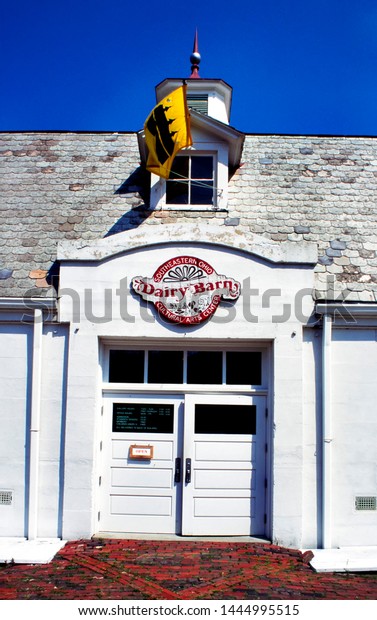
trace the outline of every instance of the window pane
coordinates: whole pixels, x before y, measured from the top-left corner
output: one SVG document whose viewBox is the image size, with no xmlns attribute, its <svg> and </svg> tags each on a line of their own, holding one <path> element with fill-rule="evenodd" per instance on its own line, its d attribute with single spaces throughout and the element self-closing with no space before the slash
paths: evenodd
<svg viewBox="0 0 377 620">
<path fill-rule="evenodd" d="M 195 406 L 195 434 L 231 434 L 256 435 L 256 405 L 229 405 L 201 404 Z"/>
<path fill-rule="evenodd" d="M 144 351 L 124 350 L 110 350 L 109 361 L 109 382 L 121 382 L 144 383 Z"/>
<path fill-rule="evenodd" d="M 191 159 L 191 178 L 196 179 L 213 179 L 213 156 L 193 156 Z"/>
<path fill-rule="evenodd" d="M 200 185 L 196 185 L 194 180 L 191 187 L 191 204 L 213 204 L 213 183 L 211 182 L 198 181 L 197 183 L 200 183 Z"/>
<path fill-rule="evenodd" d="M 261 385 L 262 381 L 261 373 L 262 365 L 262 356 L 261 352 L 228 352 L 226 354 L 226 383 L 236 385 Z"/>
<path fill-rule="evenodd" d="M 166 204 L 189 204 L 188 189 L 188 181 L 181 182 L 168 180 L 166 183 Z"/>
<path fill-rule="evenodd" d="M 189 171 L 189 156 L 177 156 L 174 160 L 171 169 L 169 177 L 171 179 L 178 179 L 182 178 L 187 179 L 189 175 L 188 171 Z"/>
<path fill-rule="evenodd" d="M 207 384 L 222 384 L 222 352 L 190 351 L 187 354 L 187 383 Z"/>
<path fill-rule="evenodd" d="M 183 383 L 183 351 L 153 351 L 148 352 L 148 383 Z"/>
</svg>

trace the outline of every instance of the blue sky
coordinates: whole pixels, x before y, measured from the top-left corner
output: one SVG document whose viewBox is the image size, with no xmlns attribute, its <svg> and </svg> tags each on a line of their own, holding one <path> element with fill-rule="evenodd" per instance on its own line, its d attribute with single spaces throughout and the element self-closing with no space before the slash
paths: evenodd
<svg viewBox="0 0 377 620">
<path fill-rule="evenodd" d="M 186 1 L 72 0 L 0 0 L 1 31 L 0 52 L 2 94 L 0 98 L 0 130 L 53 130 L 134 131 L 140 129 L 155 102 L 154 86 L 167 77 L 188 77 L 190 70 L 189 60 L 196 26 L 199 33 L 199 46 L 202 57 L 200 76 L 208 78 L 222 78 L 233 87 L 233 98 L 231 124 L 239 130 L 250 133 L 357 135 L 377 135 L 377 0 L 284 0 L 240 0 L 236 3 L 219 0 Z"/>
</svg>

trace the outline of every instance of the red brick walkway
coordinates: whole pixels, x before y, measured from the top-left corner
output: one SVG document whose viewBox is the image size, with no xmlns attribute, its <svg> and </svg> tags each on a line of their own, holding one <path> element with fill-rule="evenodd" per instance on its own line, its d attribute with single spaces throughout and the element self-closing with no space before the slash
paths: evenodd
<svg viewBox="0 0 377 620">
<path fill-rule="evenodd" d="M 68 543 L 49 565 L 0 565 L 0 599 L 139 600 L 203 600 L 314 599 L 362 599 L 377 599 L 377 574 L 315 573 L 308 564 L 310 557 L 304 556 L 298 551 L 265 544 L 227 543 L 194 541 L 188 542 L 125 540 L 87 540 Z"/>
</svg>

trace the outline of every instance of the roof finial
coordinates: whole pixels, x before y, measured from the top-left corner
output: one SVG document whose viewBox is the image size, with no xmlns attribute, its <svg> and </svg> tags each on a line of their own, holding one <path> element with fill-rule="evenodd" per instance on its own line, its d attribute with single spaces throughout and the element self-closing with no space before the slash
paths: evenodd
<svg viewBox="0 0 377 620">
<path fill-rule="evenodd" d="M 199 73 L 199 64 L 201 60 L 201 56 L 198 50 L 198 33 L 196 28 L 196 31 L 194 41 L 193 51 L 190 57 L 191 66 L 191 70 L 192 72 L 190 76 L 190 80 L 192 78 L 200 78 Z"/>
</svg>

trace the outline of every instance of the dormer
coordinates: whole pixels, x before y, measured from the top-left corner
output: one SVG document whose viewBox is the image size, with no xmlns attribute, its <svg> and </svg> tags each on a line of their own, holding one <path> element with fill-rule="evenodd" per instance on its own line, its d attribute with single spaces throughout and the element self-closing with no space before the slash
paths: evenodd
<svg viewBox="0 0 377 620">
<path fill-rule="evenodd" d="M 244 135 L 229 125 L 232 94 L 232 88 L 221 79 L 203 79 L 199 77 L 200 55 L 198 51 L 198 40 L 196 34 L 191 59 L 191 74 L 189 78 L 167 78 L 156 86 L 156 104 L 160 102 L 185 82 L 187 86 L 187 102 L 190 114 L 191 133 L 193 141 L 192 146 L 179 151 L 174 160 L 169 179 L 164 179 L 151 173 L 150 209 L 185 211 L 226 211 L 228 203 L 228 181 L 240 164 Z M 141 159 L 144 164 L 148 155 L 145 139 L 144 130 L 138 134 Z"/>
</svg>

